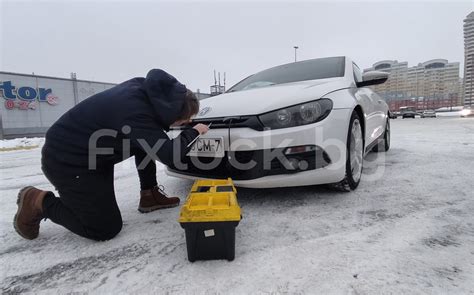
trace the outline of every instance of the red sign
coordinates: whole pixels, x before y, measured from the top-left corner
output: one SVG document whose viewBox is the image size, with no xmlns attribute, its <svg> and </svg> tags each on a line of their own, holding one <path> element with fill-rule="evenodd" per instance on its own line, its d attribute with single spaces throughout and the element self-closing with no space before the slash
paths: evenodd
<svg viewBox="0 0 474 295">
<path fill-rule="evenodd" d="M 5 100 L 5 105 L 6 109 L 11 110 L 17 108 L 21 110 L 26 110 L 30 109 L 34 110 L 37 108 L 37 104 L 35 101 L 31 102 L 25 101 Z"/>
<path fill-rule="evenodd" d="M 47 103 L 51 105 L 57 105 L 58 103 L 58 97 L 50 93 L 51 94 L 48 94 L 46 98 L 47 98 Z"/>
</svg>

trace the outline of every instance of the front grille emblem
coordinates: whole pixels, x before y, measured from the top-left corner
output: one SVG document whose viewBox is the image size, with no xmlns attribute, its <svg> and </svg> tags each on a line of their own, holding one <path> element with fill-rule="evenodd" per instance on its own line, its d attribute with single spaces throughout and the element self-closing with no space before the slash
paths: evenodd
<svg viewBox="0 0 474 295">
<path fill-rule="evenodd" d="M 211 112 L 211 107 L 205 107 L 203 108 L 199 111 L 198 116 L 203 116 L 209 112 L 210 110 Z"/>
</svg>

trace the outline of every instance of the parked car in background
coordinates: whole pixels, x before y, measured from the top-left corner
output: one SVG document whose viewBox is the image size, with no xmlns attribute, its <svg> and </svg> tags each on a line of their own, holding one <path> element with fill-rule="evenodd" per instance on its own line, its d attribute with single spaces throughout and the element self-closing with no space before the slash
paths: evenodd
<svg viewBox="0 0 474 295">
<path fill-rule="evenodd" d="M 371 71 L 362 74 L 358 66 L 349 57 L 330 57 L 289 63 L 261 71 L 246 78 L 222 94 L 201 101 L 201 109 L 192 123 L 213 124 L 209 131 L 198 139 L 182 165 L 167 167 L 167 175 L 193 179 L 204 178 L 232 178 L 237 186 L 257 188 L 284 187 L 335 183 L 336 188 L 346 191 L 355 189 L 360 182 L 364 155 L 371 151 L 386 152 L 390 146 L 390 121 L 388 117 L 388 105 L 379 95 L 367 86 L 383 83 L 389 78 L 387 72 Z M 169 132 L 172 138 L 187 127 L 176 127 Z"/>
<path fill-rule="evenodd" d="M 474 110 L 469 106 L 464 107 L 461 111 L 461 117 L 463 117 L 474 116 Z"/>
<path fill-rule="evenodd" d="M 433 110 L 424 110 L 421 114 L 421 118 L 436 118 L 436 112 Z"/>
<path fill-rule="evenodd" d="M 407 106 L 403 107 L 400 107 L 400 115 L 401 115 L 403 119 L 408 118 L 415 118 L 416 115 L 420 115 L 416 112 L 416 108 L 411 106 Z"/>
<path fill-rule="evenodd" d="M 396 112 L 389 111 L 388 115 L 390 119 L 396 119 L 398 116 Z"/>
</svg>

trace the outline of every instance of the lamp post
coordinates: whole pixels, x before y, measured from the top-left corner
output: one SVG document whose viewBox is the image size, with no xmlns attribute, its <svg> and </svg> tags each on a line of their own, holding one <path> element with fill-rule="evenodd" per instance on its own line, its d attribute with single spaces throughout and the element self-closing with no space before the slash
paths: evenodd
<svg viewBox="0 0 474 295">
<path fill-rule="evenodd" d="M 294 55 L 295 59 L 295 63 L 297 60 L 297 49 L 300 47 L 297 46 L 295 46 L 293 47 L 295 51 Z"/>
</svg>

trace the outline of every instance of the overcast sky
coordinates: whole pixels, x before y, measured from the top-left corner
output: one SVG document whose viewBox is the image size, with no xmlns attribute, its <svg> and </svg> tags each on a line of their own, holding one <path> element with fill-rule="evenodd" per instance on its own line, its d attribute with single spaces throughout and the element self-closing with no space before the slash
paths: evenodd
<svg viewBox="0 0 474 295">
<path fill-rule="evenodd" d="M 227 72 L 227 87 L 257 71 L 276 65 L 294 61 L 294 45 L 298 45 L 298 60 L 329 56 L 347 55 L 353 58 L 361 68 L 368 68 L 375 62 L 385 59 L 407 60 L 410 66 L 433 58 L 442 58 L 463 63 L 463 20 L 474 8 L 474 1 L 456 2 L 309 2 L 286 1 L 282 2 L 146 2 L 76 1 L 72 2 L 16 1 L 0 0 L 1 35 L 0 70 L 6 71 L 65 77 L 69 77 L 70 72 L 77 72 L 77 78 L 110 82 L 120 82 L 136 76 L 144 76 L 150 68 L 161 68 L 169 72 L 193 90 L 200 88 L 202 92 L 208 92 L 213 80 L 213 70 Z"/>
</svg>

